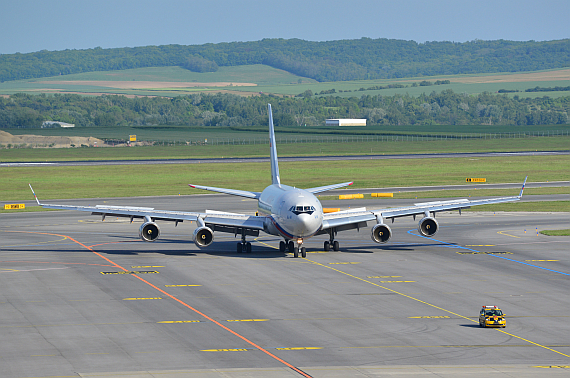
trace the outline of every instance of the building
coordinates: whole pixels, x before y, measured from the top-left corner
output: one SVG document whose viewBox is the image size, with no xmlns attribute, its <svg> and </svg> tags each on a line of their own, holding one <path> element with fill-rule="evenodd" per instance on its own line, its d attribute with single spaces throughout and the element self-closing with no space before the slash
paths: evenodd
<svg viewBox="0 0 570 378">
<path fill-rule="evenodd" d="M 75 127 L 75 124 L 71 124 L 63 122 L 55 121 L 44 121 L 41 127 L 44 128 L 52 128 L 57 127 L 58 124 L 61 128 L 71 128 Z"/>
<path fill-rule="evenodd" d="M 324 122 L 326 126 L 366 126 L 366 119 L 328 119 Z"/>
</svg>

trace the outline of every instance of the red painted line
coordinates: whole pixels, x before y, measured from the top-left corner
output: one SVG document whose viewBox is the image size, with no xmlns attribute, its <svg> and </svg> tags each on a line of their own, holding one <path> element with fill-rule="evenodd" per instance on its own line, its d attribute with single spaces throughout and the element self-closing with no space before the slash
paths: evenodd
<svg viewBox="0 0 570 378">
<path fill-rule="evenodd" d="M 312 376 L 299 369 L 265 349 L 238 333 L 205 314 L 181 300 L 161 289 L 135 274 L 131 274 L 128 276 L 135 277 L 158 291 L 205 318 L 251 345 L 276 360 L 303 376 L 307 378 L 313 378 Z M 117 264 L 108 258 L 92 249 L 93 246 L 88 246 L 68 236 L 64 235 L 49 233 L 18 231 L 19 232 L 58 236 L 65 237 L 95 254 L 108 262 L 113 266 L 123 270 L 124 271 L 130 271 Z"/>
</svg>

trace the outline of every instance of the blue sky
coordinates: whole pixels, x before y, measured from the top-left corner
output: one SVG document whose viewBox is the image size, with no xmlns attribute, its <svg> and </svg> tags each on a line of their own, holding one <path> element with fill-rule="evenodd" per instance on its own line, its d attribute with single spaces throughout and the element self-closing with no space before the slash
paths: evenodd
<svg viewBox="0 0 570 378">
<path fill-rule="evenodd" d="M 464 0 L 397 0 L 385 1 L 343 0 L 287 1 L 213 0 L 203 1 L 185 0 L 0 0 L 0 53 L 30 52 L 44 50 L 84 49 L 98 47 L 108 48 L 171 44 L 187 45 L 239 41 L 254 41 L 266 38 L 296 38 L 313 41 L 356 39 L 364 37 L 412 40 L 419 42 L 432 41 L 450 41 L 463 42 L 476 39 L 489 40 L 501 39 L 522 41 L 533 40 L 537 41 L 570 38 L 570 0 Z"/>
</svg>

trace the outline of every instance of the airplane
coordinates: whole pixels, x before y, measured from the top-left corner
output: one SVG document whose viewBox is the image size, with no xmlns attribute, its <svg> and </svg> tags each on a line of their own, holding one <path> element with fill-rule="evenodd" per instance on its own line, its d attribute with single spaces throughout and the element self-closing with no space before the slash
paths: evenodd
<svg viewBox="0 0 570 378">
<path fill-rule="evenodd" d="M 325 214 L 321 203 L 315 194 L 352 185 L 353 181 L 304 189 L 288 186 L 281 183 L 279 171 L 271 104 L 268 104 L 271 173 L 272 183 L 261 192 L 230 189 L 188 184 L 192 188 L 228 194 L 258 200 L 257 215 L 251 215 L 209 210 L 202 212 L 171 211 L 142 207 L 95 205 L 97 206 L 77 206 L 48 204 L 40 203 L 30 183 L 31 189 L 37 203 L 44 208 L 85 211 L 102 216 L 102 221 L 107 216 L 126 217 L 132 219 L 144 219 L 139 231 L 139 237 L 146 242 L 153 242 L 160 237 L 160 229 L 156 221 L 167 221 L 174 222 L 176 226 L 183 221 L 195 221 L 198 225 L 193 234 L 193 241 L 198 248 L 210 247 L 214 240 L 214 232 L 228 233 L 241 236 L 241 241 L 237 243 L 237 252 L 251 253 L 251 243 L 245 239 L 249 236 L 257 237 L 261 231 L 267 234 L 280 237 L 279 249 L 283 254 L 286 250 L 295 257 L 306 257 L 306 249 L 303 245 L 305 241 L 316 235 L 328 235 L 330 240 L 324 241 L 324 251 L 340 251 L 340 246 L 336 238 L 338 232 L 367 227 L 368 222 L 377 222 L 371 229 L 371 239 L 377 243 L 385 243 L 389 241 L 393 232 L 384 221 L 406 216 L 423 216 L 418 222 L 418 231 L 422 236 L 431 237 L 440 229 L 435 217 L 436 212 L 460 210 L 479 205 L 519 201 L 522 197 L 527 178 L 524 181 L 519 196 L 475 200 L 461 199 L 420 203 L 405 207 L 374 210 L 359 208 Z"/>
</svg>

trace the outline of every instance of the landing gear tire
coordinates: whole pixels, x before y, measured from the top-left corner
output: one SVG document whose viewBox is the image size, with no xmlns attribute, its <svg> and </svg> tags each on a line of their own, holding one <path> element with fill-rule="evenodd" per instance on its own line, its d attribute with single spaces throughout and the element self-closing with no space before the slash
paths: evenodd
<svg viewBox="0 0 570 378">
<path fill-rule="evenodd" d="M 339 243 L 338 241 L 334 241 L 333 244 L 333 249 L 334 251 L 338 251 L 340 250 Z"/>
<path fill-rule="evenodd" d="M 243 247 L 241 242 L 238 242 L 237 245 L 237 253 L 242 253 L 243 249 Z"/>
<path fill-rule="evenodd" d="M 298 258 L 299 254 L 299 248 L 294 247 L 294 251 L 293 252 L 294 258 Z"/>
<path fill-rule="evenodd" d="M 281 253 L 285 252 L 285 251 L 287 248 L 287 246 L 285 242 L 284 241 L 280 241 L 279 246 L 279 250 Z"/>
<path fill-rule="evenodd" d="M 329 241 L 325 241 L 324 244 L 324 251 L 328 252 L 329 250 L 330 252 L 330 243 Z"/>
<path fill-rule="evenodd" d="M 295 246 L 293 241 L 289 241 L 287 247 L 288 247 L 289 253 L 294 253 L 295 251 Z"/>
<path fill-rule="evenodd" d="M 301 252 L 301 256 L 302 258 L 306 258 L 306 248 L 304 247 L 302 247 L 300 248 Z"/>
<path fill-rule="evenodd" d="M 247 253 L 251 253 L 252 251 L 252 247 L 250 242 L 246 242 L 248 243 L 245 243 L 245 252 Z"/>
</svg>

